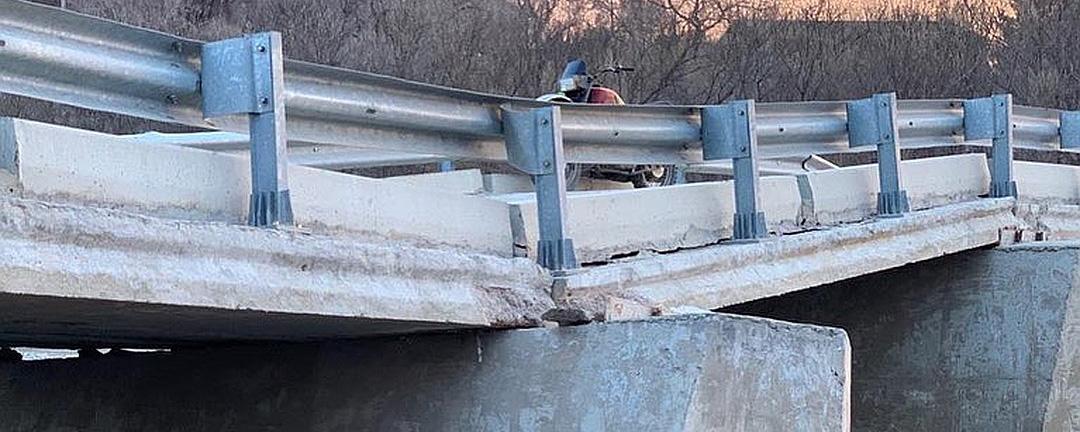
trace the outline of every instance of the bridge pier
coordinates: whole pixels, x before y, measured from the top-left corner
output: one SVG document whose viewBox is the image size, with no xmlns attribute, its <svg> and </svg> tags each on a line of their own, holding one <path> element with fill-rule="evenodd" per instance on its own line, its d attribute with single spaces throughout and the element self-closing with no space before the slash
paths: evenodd
<svg viewBox="0 0 1080 432">
<path fill-rule="evenodd" d="M 1080 424 L 1080 289 L 1080 242 L 1020 245 L 990 250 L 977 250 L 726 309 L 726 311 L 843 328 L 851 335 L 853 350 L 853 429 L 858 430 L 1078 430 Z"/>
</svg>

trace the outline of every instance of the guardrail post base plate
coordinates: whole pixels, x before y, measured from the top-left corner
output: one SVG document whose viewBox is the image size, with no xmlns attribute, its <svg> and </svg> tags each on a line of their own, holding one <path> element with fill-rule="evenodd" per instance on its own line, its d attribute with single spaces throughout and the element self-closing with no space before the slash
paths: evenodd
<svg viewBox="0 0 1080 432">
<path fill-rule="evenodd" d="M 884 192 L 878 193 L 877 200 L 877 212 L 879 217 L 886 218 L 892 218 L 901 217 L 910 210 L 909 200 L 905 189 L 900 191 Z"/>
<path fill-rule="evenodd" d="M 248 224 L 252 226 L 269 226 L 284 221 L 289 221 L 290 224 L 293 219 L 290 191 L 266 191 L 254 193 L 250 196 L 249 217 Z"/>
<path fill-rule="evenodd" d="M 734 226 L 733 239 L 739 241 L 749 241 L 761 239 L 766 237 L 768 233 L 764 212 L 759 212 L 752 213 L 736 213 L 734 216 Z"/>
<path fill-rule="evenodd" d="M 990 186 L 990 192 L 989 196 L 992 198 L 1017 197 L 1017 185 L 1015 181 L 1011 180 L 1006 182 L 992 182 Z"/>
<path fill-rule="evenodd" d="M 543 267 L 549 269 L 556 269 L 563 270 L 576 268 L 578 265 L 574 250 L 573 239 L 563 239 L 561 240 L 540 240 L 538 243 L 538 263 Z"/>
</svg>

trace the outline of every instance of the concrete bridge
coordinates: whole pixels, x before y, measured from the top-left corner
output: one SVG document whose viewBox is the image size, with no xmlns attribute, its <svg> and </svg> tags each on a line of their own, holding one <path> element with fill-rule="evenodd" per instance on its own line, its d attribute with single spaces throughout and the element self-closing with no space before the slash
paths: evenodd
<svg viewBox="0 0 1080 432">
<path fill-rule="evenodd" d="M 599 106 L 556 104 L 452 89 L 284 59 L 280 35 L 270 32 L 204 43 L 18 1 L 0 1 L 0 92 L 220 132 L 120 136 L 10 118 L 0 123 L 0 430 L 485 430 L 496 431 L 713 430 L 1079 430 L 1076 300 L 1080 242 L 1080 114 L 1015 105 L 1007 94 L 968 100 L 901 100 L 889 93 L 853 101 L 762 104 L 736 100 L 713 106 Z M 597 180 L 569 188 L 563 172 L 567 163 L 676 166 L 709 177 L 673 186 L 639 189 Z M 481 168 L 374 178 L 347 169 L 448 160 L 480 161 Z"/>
<path fill-rule="evenodd" d="M 170 348 L 174 352 L 8 364 L 7 404 L 18 409 L 4 421 L 10 429 L 57 428 L 66 421 L 165 429 L 166 420 L 135 409 L 101 419 L 89 406 L 131 406 L 135 401 L 92 395 L 96 387 L 117 382 L 135 397 L 152 391 L 151 381 L 178 388 L 159 403 L 180 403 L 206 415 L 199 427 L 213 429 L 235 415 L 265 425 L 321 430 L 348 427 L 517 430 L 519 421 L 547 430 L 581 427 L 592 430 L 658 425 L 689 429 L 846 429 L 853 415 L 857 428 L 961 430 L 958 420 L 1007 429 L 1013 425 L 1068 426 L 1072 312 L 1067 300 L 1077 271 L 1071 243 L 1080 221 L 1080 167 L 1017 161 L 1018 198 L 986 198 L 990 176 L 983 153 L 909 160 L 902 165 L 913 212 L 899 218 L 875 218 L 876 171 L 872 164 L 761 179 L 770 237 L 756 242 L 732 242 L 733 185 L 727 180 L 639 190 L 587 190 L 569 194 L 569 227 L 585 267 L 558 276 L 534 263 L 535 209 L 527 180 L 469 170 L 377 179 L 296 166 L 290 168 L 298 227 L 270 230 L 242 226 L 248 162 L 238 155 L 10 119 L 2 122 L 3 195 L 0 199 L 0 334 L 7 345 L 61 348 Z M 529 384 L 506 369 L 514 364 L 565 384 L 524 397 L 494 382 Z M 223 411 L 192 398 L 219 382 L 266 370 L 281 370 L 222 394 L 216 405 L 235 405 Z M 709 373 L 727 372 L 705 381 L 759 395 L 745 399 L 702 384 L 703 377 L 659 381 L 656 377 L 694 365 Z M 618 389 L 654 396 L 631 404 L 611 400 L 578 408 L 561 403 Z M 450 356 L 442 368 L 472 368 L 470 373 L 411 376 L 407 365 L 431 356 Z M 89 395 L 63 405 L 30 383 L 58 379 Z M 373 374 L 353 372 L 353 385 L 387 389 L 360 396 L 324 380 L 348 371 L 348 362 L 360 362 Z M 291 393 L 278 415 L 249 412 L 243 405 L 265 399 L 270 388 Z M 587 378 L 594 374 L 653 367 L 653 378 L 633 384 Z M 994 392 L 972 399 L 944 378 L 965 382 L 963 373 L 983 379 Z M 711 310 L 836 326 L 844 331 L 718 314 L 710 318 L 688 318 Z M 459 381 L 474 386 L 468 403 L 443 405 Z M 414 403 L 436 403 L 446 409 L 422 415 L 407 408 Z M 319 402 L 311 393 L 338 392 L 349 404 Z M 671 417 L 623 417 L 636 410 L 660 408 Z M 902 375 L 917 379 L 904 390 L 881 391 Z M 183 383 L 170 378 L 200 369 L 218 371 Z M 280 343 L 309 343 L 256 361 Z M 297 409 L 317 411 L 311 418 L 286 420 L 282 415 Z M 933 360 L 949 366 L 946 378 L 922 365 Z M 549 321 L 606 323 L 552 329 Z M 397 352 L 396 360 L 364 357 L 361 352 Z M 994 384 L 1013 376 L 1036 377 L 1026 384 Z M 674 358 L 656 357 L 657 342 L 668 345 Z M 40 406 L 72 413 L 70 417 L 39 414 Z M 403 387 L 419 389 L 404 398 L 384 392 Z M 735 410 L 746 414 L 733 423 L 715 423 Z M 925 346 L 925 332 L 950 334 Z M 478 418 L 456 414 L 470 408 L 486 413 Z M 536 328 L 525 332 L 491 333 L 493 329 Z M 682 406 L 678 394 L 692 394 L 695 402 Z M 913 415 L 912 404 L 936 415 Z M 854 378 L 872 366 L 870 381 Z M 114 377 L 117 370 L 134 371 L 127 379 Z M 780 371 L 799 369 L 796 381 Z M 876 316 L 898 326 L 885 329 Z M 553 413 L 534 413 L 539 403 Z M 576 342 L 593 347 L 579 353 Z"/>
</svg>

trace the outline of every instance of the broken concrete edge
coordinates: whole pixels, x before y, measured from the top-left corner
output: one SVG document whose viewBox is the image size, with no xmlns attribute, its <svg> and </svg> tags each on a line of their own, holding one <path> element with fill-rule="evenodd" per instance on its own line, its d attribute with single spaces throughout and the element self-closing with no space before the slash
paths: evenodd
<svg viewBox="0 0 1080 432">
<path fill-rule="evenodd" d="M 1013 212 L 1015 204 L 1013 199 L 987 199 L 915 212 L 903 218 L 884 219 L 772 239 L 752 244 L 726 244 L 671 254 L 622 261 L 576 273 L 555 281 L 553 291 L 561 307 L 582 309 L 589 316 L 605 319 L 612 302 L 629 302 L 637 305 L 620 307 L 633 312 L 629 316 L 681 306 L 692 306 L 712 310 L 748 301 L 780 295 L 864 274 L 871 273 L 945 255 L 1000 243 L 1001 229 L 1025 225 Z"/>
<path fill-rule="evenodd" d="M 15 173 L 15 184 L 4 191 L 28 198 L 120 209 L 167 218 L 242 223 L 246 221 L 250 191 L 250 166 L 246 157 L 162 144 L 141 144 L 113 135 L 15 119 L 4 119 L 0 125 L 0 151 L 5 155 L 17 155 L 15 163 L 5 163 Z M 407 180 L 379 180 L 299 166 L 290 166 L 288 173 L 294 212 L 298 226 L 317 231 L 355 236 L 364 240 L 394 242 L 424 247 L 452 249 L 508 257 L 513 253 L 507 205 L 484 197 L 463 195 L 459 192 L 409 185 Z M 482 186 L 478 173 L 463 170 L 462 174 L 446 173 L 439 178 L 458 178 Z M 447 221 L 446 214 L 455 214 L 456 220 Z"/>
<path fill-rule="evenodd" d="M 1080 205 L 1053 203 L 1043 203 L 1021 202 L 1017 207 L 1017 216 L 1024 220 L 1029 226 L 1029 230 L 1018 234 L 1032 240 L 1041 241 L 1072 240 L 1080 239 Z"/>
<path fill-rule="evenodd" d="M 43 202 L 20 198 L 0 197 L 0 284 L 0 293 L 257 311 L 408 321 L 487 327 L 515 327 L 539 325 L 541 314 L 553 307 L 549 291 L 552 281 L 544 270 L 528 260 L 395 245 L 367 244 L 337 237 L 286 230 L 270 230 L 210 222 L 167 220 L 115 210 Z"/>
</svg>

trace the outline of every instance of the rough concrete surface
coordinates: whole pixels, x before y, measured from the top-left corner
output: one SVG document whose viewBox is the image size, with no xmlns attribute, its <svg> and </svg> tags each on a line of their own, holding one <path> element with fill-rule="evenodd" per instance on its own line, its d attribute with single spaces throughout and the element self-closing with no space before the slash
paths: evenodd
<svg viewBox="0 0 1080 432">
<path fill-rule="evenodd" d="M 1065 243 L 1041 243 L 970 252 L 849 280 L 799 293 L 738 306 L 725 311 L 846 328 L 853 345 L 854 430 L 901 431 L 1080 431 L 1080 243 Z"/>
<path fill-rule="evenodd" d="M 570 275 L 562 286 L 568 301 L 602 315 L 611 297 L 631 300 L 650 307 L 694 306 L 711 309 L 778 295 L 942 256 L 998 243 L 1001 228 L 1023 224 L 1012 212 L 1014 203 L 1012 199 L 987 199 L 912 213 L 902 218 L 880 220 L 770 239 L 750 244 L 726 244 L 671 254 L 630 259 Z"/>
<path fill-rule="evenodd" d="M 107 355 L 98 358 L 0 364 L 0 429 L 14 431 L 302 431 L 376 430 L 381 431 L 848 431 L 850 346 L 844 331 L 754 318 L 711 314 L 567 328 L 402 337 L 335 344 L 179 350 L 167 354 Z"/>
<path fill-rule="evenodd" d="M 353 239 L 214 223 L 166 220 L 128 214 L 120 211 L 54 204 L 0 196 L 0 335 L 7 339 L 77 342 L 80 338 L 136 342 L 146 344 L 192 341 L 345 337 L 442 328 L 537 325 L 539 316 L 551 306 L 549 278 L 536 264 L 524 259 L 511 259 L 443 250 L 422 249 L 394 243 L 368 244 Z"/>
<path fill-rule="evenodd" d="M 240 223 L 246 220 L 250 190 L 250 165 L 245 157 L 170 145 L 133 142 L 118 136 L 14 119 L 1 119 L 0 124 L 0 147 L 17 156 L 14 171 L 17 175 L 18 187 L 16 191 L 24 196 L 56 201 L 93 204 L 167 217 Z M 465 196 L 459 192 L 420 187 L 397 181 L 383 181 L 299 166 L 290 166 L 289 173 L 291 193 L 297 224 L 322 231 L 346 231 L 375 240 L 408 241 L 417 245 L 455 248 L 509 257 L 513 252 L 507 205 L 484 197 Z M 452 221 L 445 218 L 446 213 L 455 215 Z"/>
</svg>

